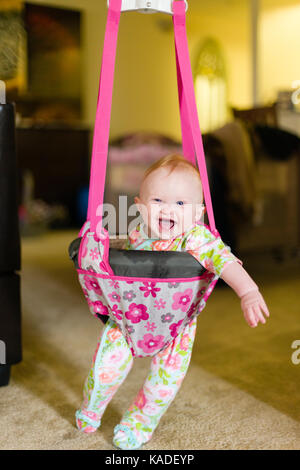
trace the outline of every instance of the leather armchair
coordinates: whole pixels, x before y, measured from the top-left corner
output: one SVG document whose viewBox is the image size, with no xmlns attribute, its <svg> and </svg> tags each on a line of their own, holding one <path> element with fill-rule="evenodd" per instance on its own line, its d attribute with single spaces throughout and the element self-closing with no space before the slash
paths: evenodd
<svg viewBox="0 0 300 470">
<path fill-rule="evenodd" d="M 22 358 L 21 335 L 21 311 L 20 288 L 20 276 L 18 272 L 21 268 L 20 251 L 20 239 L 18 213 L 18 175 L 15 142 L 15 111 L 14 104 L 0 104 L 0 246 L 1 250 L 0 261 L 0 375 L 0 385 L 8 385 L 11 365 L 18 363 Z"/>
</svg>

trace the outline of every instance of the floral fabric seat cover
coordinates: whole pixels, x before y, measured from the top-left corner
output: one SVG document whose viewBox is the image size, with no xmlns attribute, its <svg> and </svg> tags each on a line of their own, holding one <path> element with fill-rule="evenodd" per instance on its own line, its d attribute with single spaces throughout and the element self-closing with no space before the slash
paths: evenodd
<svg viewBox="0 0 300 470">
<path fill-rule="evenodd" d="M 119 275 L 114 272 L 109 262 L 110 253 L 108 232 L 103 228 L 98 242 L 93 233 L 89 231 L 88 220 L 81 229 L 79 243 L 76 268 L 79 276 L 79 280 L 91 312 L 96 317 L 105 321 L 105 317 L 110 317 L 117 325 L 126 339 L 133 355 L 137 357 L 153 356 L 167 347 L 192 319 L 202 311 L 219 277 L 217 274 L 209 272 L 188 253 L 160 252 L 140 252 L 121 250 L 112 250 L 116 259 L 116 263 L 126 275 Z M 159 263 L 154 258 L 155 276 L 149 277 L 151 265 L 148 260 L 156 254 L 164 256 L 163 262 Z M 178 260 L 182 277 L 174 277 L 174 257 L 182 256 Z M 137 259 L 136 264 L 121 267 L 125 254 L 127 263 L 128 257 L 133 256 Z M 191 268 L 184 270 L 184 264 L 196 263 L 192 266 L 192 272 L 197 275 L 191 276 Z M 174 256 L 170 263 L 168 256 Z M 69 255 L 74 259 L 74 253 Z M 143 262 L 138 258 L 143 257 Z"/>
</svg>

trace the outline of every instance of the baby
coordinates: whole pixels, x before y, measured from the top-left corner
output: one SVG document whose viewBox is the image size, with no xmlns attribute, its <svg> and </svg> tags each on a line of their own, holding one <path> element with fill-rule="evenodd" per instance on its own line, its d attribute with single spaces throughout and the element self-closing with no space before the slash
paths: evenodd
<svg viewBox="0 0 300 470">
<path fill-rule="evenodd" d="M 246 322 L 252 327 L 256 327 L 259 322 L 266 323 L 264 315 L 269 316 L 269 312 L 258 287 L 244 269 L 241 262 L 222 241 L 220 237 L 215 236 L 200 219 L 203 214 L 203 201 L 202 188 L 199 171 L 181 155 L 170 155 L 159 160 L 147 170 L 135 201 L 143 220 L 129 235 L 125 249 L 160 251 L 187 251 L 197 259 L 202 266 L 221 277 L 236 293 L 241 300 L 241 306 Z M 166 348 L 153 356 L 149 373 L 143 386 L 139 391 L 135 399 L 123 416 L 120 424 L 115 427 L 113 442 L 114 446 L 120 449 L 137 449 L 150 440 L 161 418 L 175 397 L 186 374 L 190 361 L 196 330 L 197 317 L 194 317 Z M 79 429 L 87 433 L 93 432 L 101 425 L 101 418 L 109 402 L 130 371 L 133 361 L 131 350 L 117 325 L 109 318 L 97 346 L 91 369 L 84 386 L 84 398 L 82 406 L 76 413 L 76 422 Z"/>
</svg>

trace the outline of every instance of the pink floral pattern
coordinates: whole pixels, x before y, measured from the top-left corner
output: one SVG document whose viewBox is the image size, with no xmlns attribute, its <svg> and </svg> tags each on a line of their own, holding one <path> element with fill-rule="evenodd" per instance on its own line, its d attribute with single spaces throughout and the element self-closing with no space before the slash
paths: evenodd
<svg viewBox="0 0 300 470">
<path fill-rule="evenodd" d="M 128 333 L 130 334 L 134 332 L 135 331 L 132 325 L 128 325 L 128 323 L 125 327 Z"/>
<path fill-rule="evenodd" d="M 172 282 L 168 282 L 168 287 L 170 288 L 174 288 L 178 287 L 180 283 L 175 281 L 170 281 Z"/>
<path fill-rule="evenodd" d="M 91 305 L 93 310 L 96 314 L 105 315 L 109 315 L 109 312 L 107 307 L 100 301 L 94 301 L 96 302 L 91 302 Z"/>
<path fill-rule="evenodd" d="M 84 258 L 87 256 L 88 251 L 87 244 L 88 246 L 88 241 L 87 237 L 84 237 L 81 243 L 82 243 L 81 252 L 81 257 Z"/>
<path fill-rule="evenodd" d="M 118 295 L 115 291 L 110 294 L 108 294 L 109 299 L 113 302 L 120 302 L 121 298 L 120 295 Z"/>
<path fill-rule="evenodd" d="M 175 293 L 173 296 L 173 302 L 172 307 L 175 311 L 176 310 L 180 309 L 181 311 L 186 312 L 188 309 L 193 297 L 193 290 L 189 288 L 182 292 Z"/>
<path fill-rule="evenodd" d="M 134 405 L 141 409 L 145 406 L 147 401 L 143 390 L 141 389 L 134 402 Z"/>
<path fill-rule="evenodd" d="M 88 289 L 82 288 L 85 298 L 88 299 L 89 298 L 89 294 L 87 290 Z"/>
<path fill-rule="evenodd" d="M 177 323 L 175 323 L 171 324 L 169 328 L 170 328 L 171 335 L 173 338 L 177 336 L 178 334 L 178 330 L 183 322 L 183 319 L 181 320 Z"/>
<path fill-rule="evenodd" d="M 166 365 L 170 367 L 172 369 L 176 370 L 180 368 L 182 363 L 182 360 L 180 355 L 178 354 L 173 354 L 175 355 L 170 356 L 166 362 Z"/>
<path fill-rule="evenodd" d="M 163 323 L 172 321 L 172 320 L 174 317 L 174 315 L 170 313 L 166 313 L 168 314 L 164 314 L 161 316 L 161 320 Z"/>
<path fill-rule="evenodd" d="M 196 311 L 199 304 L 199 302 L 197 303 L 192 303 L 189 308 L 187 312 L 187 317 L 191 317 Z"/>
<path fill-rule="evenodd" d="M 147 441 L 152 435 L 161 417 L 167 409 L 180 387 L 188 368 L 196 326 L 196 318 L 186 326 L 181 335 L 177 336 L 167 348 L 154 356 L 151 362 L 151 368 L 144 384 L 140 389 L 136 397 L 123 416 L 121 424 L 129 426 L 139 442 Z M 83 402 L 81 408 L 76 413 L 76 423 L 79 430 L 88 433 L 93 432 L 100 426 L 102 416 L 108 404 L 131 369 L 133 362 L 131 354 L 131 348 L 122 335 L 117 335 L 118 330 L 110 320 L 106 326 L 96 348 L 91 369 L 85 382 Z M 155 336 L 150 335 L 150 340 L 157 340 Z M 154 346 L 148 341 L 148 347 Z M 149 339 L 144 336 L 145 343 Z M 162 342 L 158 340 L 156 346 Z"/>
<path fill-rule="evenodd" d="M 123 299 L 128 301 L 132 301 L 136 296 L 136 295 L 133 290 L 129 290 L 131 291 L 125 291 L 123 295 Z"/>
<path fill-rule="evenodd" d="M 150 294 L 154 297 L 156 297 L 156 292 L 158 292 L 162 289 L 158 288 L 155 288 L 156 284 L 156 282 L 143 282 L 144 286 L 139 288 L 140 290 L 144 292 L 144 297 L 148 297 Z"/>
<path fill-rule="evenodd" d="M 119 329 L 128 341 L 132 354 L 138 357 L 153 356 L 155 352 L 167 347 L 182 330 L 187 322 L 195 317 L 202 311 L 211 292 L 218 278 L 216 271 L 220 272 L 227 263 L 236 259 L 232 253 L 223 246 L 220 238 L 215 238 L 206 227 L 196 227 L 179 239 L 168 245 L 167 249 L 186 251 L 194 250 L 194 255 L 203 266 L 211 260 L 214 265 L 215 272 L 205 271 L 198 280 L 182 280 L 172 279 L 168 280 L 149 279 L 132 280 L 128 278 L 116 278 L 108 273 L 109 266 L 107 265 L 108 255 L 105 251 L 109 245 L 107 238 L 108 234 L 103 231 L 103 236 L 97 241 L 89 231 L 87 223 L 86 232 L 82 231 L 82 240 L 81 255 L 86 254 L 78 261 L 81 268 L 79 278 L 83 291 L 91 311 L 95 316 L 107 315 L 116 322 Z M 127 249 L 138 249 L 140 234 L 137 230 L 134 246 L 127 242 Z M 166 244 L 160 242 L 146 248 L 157 250 L 166 249 Z M 153 339 L 161 337 L 161 343 L 155 349 Z M 143 247 L 147 246 L 143 240 Z M 203 248 L 199 244 L 204 242 Z M 146 337 L 145 332 L 150 336 Z"/>
<path fill-rule="evenodd" d="M 159 404 L 153 403 L 147 403 L 143 408 L 143 413 L 148 416 L 154 416 L 160 413 L 160 409 Z"/>
<path fill-rule="evenodd" d="M 104 263 L 102 260 L 99 264 L 100 269 L 104 272 L 107 272 L 107 268 L 105 263 Z"/>
<path fill-rule="evenodd" d="M 90 411 L 85 410 L 81 413 L 83 413 L 83 415 L 93 420 L 97 420 L 98 418 L 97 413 Z"/>
<path fill-rule="evenodd" d="M 201 298 L 205 292 L 206 291 L 206 287 L 201 287 L 203 288 L 200 288 L 197 294 L 197 298 Z"/>
<path fill-rule="evenodd" d="M 110 286 L 116 289 L 120 288 L 119 287 L 119 282 L 112 279 L 110 279 L 109 282 Z"/>
<path fill-rule="evenodd" d="M 118 305 L 116 304 L 115 304 L 111 307 L 111 310 L 114 315 L 118 320 L 122 320 L 123 316 L 123 314 L 122 310 L 118 309 Z"/>
<path fill-rule="evenodd" d="M 141 304 L 137 305 L 136 303 L 132 303 L 129 307 L 129 310 L 125 312 L 125 317 L 135 324 L 140 322 L 142 320 L 146 320 L 149 318 L 149 314 L 147 313 L 147 309 L 145 305 Z"/>
<path fill-rule="evenodd" d="M 84 281 L 86 289 L 88 290 L 92 290 L 99 295 L 102 295 L 102 290 L 98 283 L 98 281 L 96 277 L 88 276 L 90 275 L 85 275 L 84 277 Z"/>
<path fill-rule="evenodd" d="M 158 300 L 157 299 L 154 303 L 154 305 L 159 311 L 161 308 L 165 308 L 166 304 L 166 302 L 161 299 Z"/>
<path fill-rule="evenodd" d="M 188 334 L 184 334 L 181 338 L 180 341 L 180 346 L 182 350 L 183 348 L 184 352 L 185 350 L 186 352 L 189 346 L 189 336 Z"/>
<path fill-rule="evenodd" d="M 146 331 L 151 331 L 153 332 L 157 327 L 153 321 L 153 323 L 147 322 L 147 325 L 146 323 L 145 328 L 148 330 Z"/>
<path fill-rule="evenodd" d="M 153 336 L 151 333 L 144 335 L 143 339 L 138 341 L 138 345 L 144 352 L 149 353 L 153 353 L 154 351 L 158 351 L 163 347 L 164 343 L 164 337 L 161 335 Z"/>
<path fill-rule="evenodd" d="M 151 244 L 153 251 L 171 251 L 174 246 L 174 242 L 166 241 L 157 240 L 157 241 L 152 242 Z"/>
<path fill-rule="evenodd" d="M 96 249 L 91 249 L 90 252 L 90 256 L 92 260 L 100 258 L 99 257 L 99 251 Z"/>
<path fill-rule="evenodd" d="M 95 427 L 90 425 L 86 425 L 86 421 L 85 423 L 84 419 L 78 419 L 77 417 L 76 421 L 77 427 L 79 430 L 83 430 L 87 434 L 95 432 L 98 429 Z"/>
<path fill-rule="evenodd" d="M 123 296 L 126 285 L 133 282 L 124 280 L 118 281 L 111 276 L 102 276 L 100 291 L 96 276 L 86 276 L 80 271 L 79 279 L 91 309 L 95 304 L 97 311 L 108 308 L 116 323 L 110 318 L 99 341 L 93 360 L 93 365 L 85 383 L 82 409 L 76 412 L 76 421 L 78 428 L 87 433 L 95 431 L 100 424 L 101 418 L 107 405 L 127 375 L 132 365 L 132 356 L 154 356 L 151 363 L 151 369 L 143 386 L 132 404 L 122 418 L 121 424 L 129 426 L 138 443 L 147 442 L 151 437 L 161 417 L 166 410 L 180 387 L 188 368 L 196 329 L 196 308 L 199 302 L 202 309 L 217 280 L 213 273 L 220 273 L 231 254 L 221 246 L 220 239 L 214 241 L 211 234 L 204 231 L 209 249 L 213 251 L 213 255 L 208 255 L 205 249 L 198 250 L 197 240 L 198 229 L 187 236 L 174 240 L 167 246 L 162 243 L 153 244 L 152 249 L 190 249 L 196 249 L 199 262 L 212 268 L 213 272 L 203 276 L 201 282 L 180 282 L 179 286 L 161 282 L 144 282 L 134 281 L 135 302 L 124 308 Z M 108 247 L 107 232 L 103 232 L 103 239 L 100 244 L 90 236 L 86 238 L 82 251 L 99 249 L 100 259 L 108 259 L 103 253 L 103 247 Z M 106 273 L 107 267 L 104 262 L 98 262 L 95 255 L 82 260 L 81 268 L 101 274 Z M 140 234 L 138 229 L 132 238 L 137 245 L 132 249 L 138 249 Z M 157 291 L 166 304 L 163 307 L 157 298 Z M 159 305 L 169 313 L 158 315 Z M 170 296 L 170 288 L 174 288 L 175 292 L 174 296 Z M 122 312 L 120 308 L 128 311 L 119 319 Z M 152 313 L 156 313 L 154 325 Z M 145 328 L 153 333 L 145 333 Z M 169 334 L 159 334 L 167 330 Z M 197 296 L 200 288 L 204 290 Z M 148 320 L 146 324 L 141 320 Z M 132 303 L 132 298 L 127 300 Z M 128 335 L 131 328 L 132 334 Z"/>
</svg>

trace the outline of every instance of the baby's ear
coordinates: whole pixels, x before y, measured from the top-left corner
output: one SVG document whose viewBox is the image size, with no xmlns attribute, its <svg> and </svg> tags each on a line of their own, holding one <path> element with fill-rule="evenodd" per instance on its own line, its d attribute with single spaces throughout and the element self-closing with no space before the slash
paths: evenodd
<svg viewBox="0 0 300 470">
<path fill-rule="evenodd" d="M 139 197 L 137 196 L 134 197 L 134 202 L 137 207 L 137 208 L 140 212 L 140 207 L 141 201 Z"/>
<path fill-rule="evenodd" d="M 138 211 L 141 212 L 142 208 L 142 204 L 140 199 L 137 195 L 135 198 L 134 196 L 134 202 L 137 207 Z"/>
</svg>

